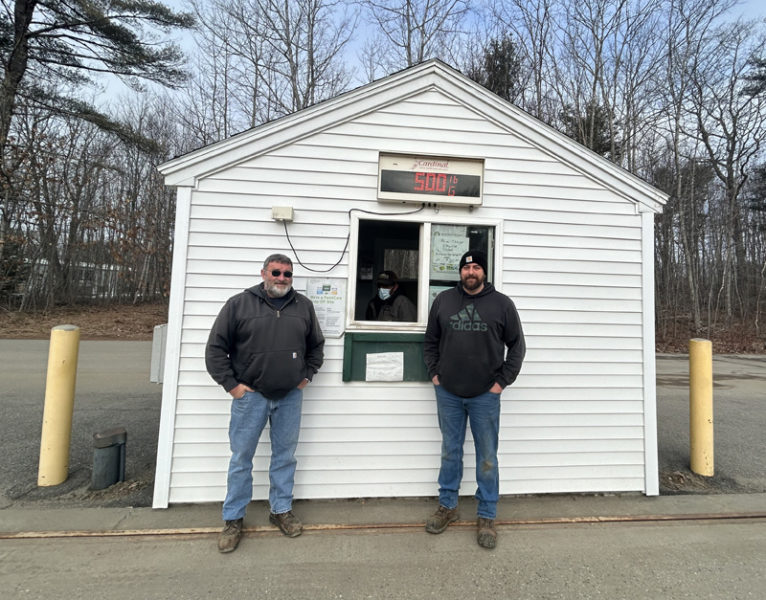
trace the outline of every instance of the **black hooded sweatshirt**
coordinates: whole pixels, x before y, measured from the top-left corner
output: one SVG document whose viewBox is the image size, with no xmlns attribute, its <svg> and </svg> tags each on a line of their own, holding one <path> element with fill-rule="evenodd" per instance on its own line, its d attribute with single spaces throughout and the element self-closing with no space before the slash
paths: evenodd
<svg viewBox="0 0 766 600">
<path fill-rule="evenodd" d="M 489 283 L 485 282 L 483 290 L 474 296 L 466 293 L 461 284 L 438 295 L 432 305 L 425 334 L 424 357 L 429 377 L 439 376 L 440 383 L 447 391 L 462 397 L 474 397 L 488 391 L 495 382 L 505 387 L 513 383 L 520 372 L 526 349 L 521 323 L 515 306 L 511 299 L 499 292 Z"/>
<path fill-rule="evenodd" d="M 282 398 L 305 378 L 311 380 L 322 364 L 324 340 L 312 302 L 303 295 L 291 289 L 280 309 L 270 302 L 262 283 L 230 298 L 221 310 L 210 332 L 205 356 L 207 369 L 212 378 L 228 392 L 241 382 L 271 399 Z"/>
</svg>

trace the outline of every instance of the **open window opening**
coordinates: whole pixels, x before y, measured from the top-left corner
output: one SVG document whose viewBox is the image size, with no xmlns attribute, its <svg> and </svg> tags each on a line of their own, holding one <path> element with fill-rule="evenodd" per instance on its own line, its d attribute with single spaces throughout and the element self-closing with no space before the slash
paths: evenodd
<svg viewBox="0 0 766 600">
<path fill-rule="evenodd" d="M 419 300 L 418 295 L 418 285 L 420 265 L 420 239 L 421 223 L 371 220 L 360 220 L 359 227 L 355 320 L 417 322 Z"/>
</svg>

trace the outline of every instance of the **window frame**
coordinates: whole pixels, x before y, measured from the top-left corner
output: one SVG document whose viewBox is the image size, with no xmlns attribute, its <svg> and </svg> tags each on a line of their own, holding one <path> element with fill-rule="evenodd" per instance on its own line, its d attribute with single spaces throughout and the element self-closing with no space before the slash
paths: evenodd
<svg viewBox="0 0 766 600">
<path fill-rule="evenodd" d="M 447 210 L 427 216 L 422 212 L 406 214 L 387 213 L 383 214 L 365 212 L 361 213 L 352 212 L 350 216 L 350 233 L 346 316 L 345 330 L 349 332 L 361 332 L 365 331 L 380 332 L 425 332 L 429 308 L 428 302 L 430 282 L 429 274 L 431 250 L 431 229 L 433 224 L 446 225 L 474 225 L 494 228 L 492 269 L 496 280 L 498 274 L 502 275 L 502 243 L 497 242 L 503 240 L 503 219 L 495 218 L 475 217 L 469 214 L 443 214 Z M 357 288 L 359 249 L 359 222 L 368 220 L 419 223 L 418 291 L 417 322 L 371 321 L 354 319 L 357 297 Z M 501 287 L 493 281 L 497 288 Z"/>
</svg>

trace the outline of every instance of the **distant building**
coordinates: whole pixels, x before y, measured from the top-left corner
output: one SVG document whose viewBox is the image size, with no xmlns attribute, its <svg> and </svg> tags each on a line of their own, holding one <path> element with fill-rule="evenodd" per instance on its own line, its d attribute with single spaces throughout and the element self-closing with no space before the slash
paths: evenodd
<svg viewBox="0 0 766 600">
<path fill-rule="evenodd" d="M 126 284 L 123 274 L 128 270 L 121 266 L 109 264 L 100 264 L 79 262 L 71 266 L 71 299 L 77 301 L 110 300 L 121 298 L 132 300 L 134 291 L 130 283 Z M 21 288 L 16 291 L 21 295 L 27 292 L 46 288 L 44 282 L 50 276 L 47 259 L 33 261 L 27 261 L 27 276 Z"/>
</svg>

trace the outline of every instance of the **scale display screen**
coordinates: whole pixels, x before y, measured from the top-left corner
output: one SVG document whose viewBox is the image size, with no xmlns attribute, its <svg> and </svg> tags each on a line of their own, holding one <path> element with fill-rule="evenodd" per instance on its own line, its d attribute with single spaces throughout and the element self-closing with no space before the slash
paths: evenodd
<svg viewBox="0 0 766 600">
<path fill-rule="evenodd" d="M 477 160 L 407 155 L 381 155 L 379 162 L 378 198 L 383 201 L 411 202 L 465 205 L 481 205 L 482 198 L 483 161 Z"/>
</svg>

